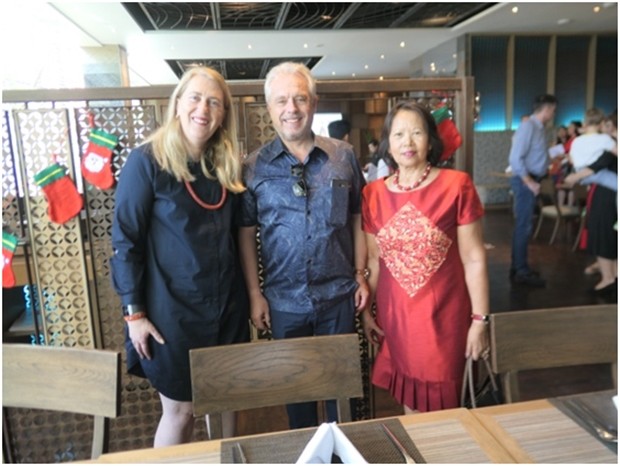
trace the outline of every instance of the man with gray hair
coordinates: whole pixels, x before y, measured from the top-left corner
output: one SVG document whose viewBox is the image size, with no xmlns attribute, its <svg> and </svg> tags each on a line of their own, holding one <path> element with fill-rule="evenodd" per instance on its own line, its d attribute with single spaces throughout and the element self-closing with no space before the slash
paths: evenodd
<svg viewBox="0 0 620 466">
<path fill-rule="evenodd" d="M 244 165 L 244 181 L 247 189 L 242 198 L 242 215 L 239 238 L 242 263 L 250 297 L 252 322 L 259 331 L 271 330 L 274 339 L 320 335 L 350 333 L 355 331 L 355 314 L 365 308 L 369 295 L 366 266 L 366 243 L 361 227 L 361 191 L 364 179 L 351 144 L 315 135 L 311 128 L 318 101 L 315 81 L 307 67 L 300 63 L 284 62 L 270 70 L 265 80 L 265 99 L 277 137 L 248 156 Z M 288 405 L 287 410 L 291 429 L 318 425 L 316 402 Z M 262 292 L 259 282 L 258 259 L 256 236 L 260 226 L 261 254 L 264 281 Z M 336 401 L 327 401 L 328 421 L 337 421 Z"/>
</svg>

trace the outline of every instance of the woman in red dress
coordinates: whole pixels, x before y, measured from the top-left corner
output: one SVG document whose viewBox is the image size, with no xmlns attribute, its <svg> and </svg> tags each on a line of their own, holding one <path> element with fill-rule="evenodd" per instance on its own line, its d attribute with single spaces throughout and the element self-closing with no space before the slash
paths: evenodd
<svg viewBox="0 0 620 466">
<path fill-rule="evenodd" d="M 488 350 L 487 324 L 489 311 L 487 266 L 482 234 L 483 208 L 470 177 L 464 172 L 436 167 L 443 148 L 433 117 L 423 106 L 410 102 L 403 102 L 396 105 L 386 117 L 379 151 L 390 154 L 397 167 L 395 174 L 369 183 L 363 190 L 362 216 L 368 244 L 369 285 L 377 307 L 376 321 L 369 307 L 363 313 L 364 330 L 369 341 L 380 345 L 372 376 L 373 384 L 388 390 L 407 412 L 437 410 L 458 407 L 466 357 L 471 356 L 475 360 Z"/>
</svg>

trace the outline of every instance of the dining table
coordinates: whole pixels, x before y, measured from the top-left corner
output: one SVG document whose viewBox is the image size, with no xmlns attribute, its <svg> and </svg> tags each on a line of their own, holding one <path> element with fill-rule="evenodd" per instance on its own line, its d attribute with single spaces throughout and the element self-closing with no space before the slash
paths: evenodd
<svg viewBox="0 0 620 466">
<path fill-rule="evenodd" d="M 537 400 L 472 409 L 459 408 L 340 424 L 343 431 L 351 440 L 369 462 L 404 463 L 404 458 L 398 457 L 393 461 L 386 461 L 382 451 L 391 445 L 388 439 L 368 444 L 366 434 L 377 431 L 377 426 L 383 424 L 398 428 L 406 449 L 417 454 L 418 462 L 443 463 L 617 463 L 617 442 L 601 440 L 591 424 L 604 426 L 611 431 L 617 430 L 617 411 L 612 402 L 613 390 Z M 260 434 L 229 439 L 202 441 L 167 447 L 109 453 L 87 462 L 104 463 L 204 463 L 215 464 L 237 462 L 232 449 L 243 447 L 247 463 L 294 463 L 317 428 L 310 428 L 273 433 Z M 574 408 L 573 403 L 579 403 L 580 409 Z M 592 420 L 589 415 L 599 419 Z"/>
</svg>

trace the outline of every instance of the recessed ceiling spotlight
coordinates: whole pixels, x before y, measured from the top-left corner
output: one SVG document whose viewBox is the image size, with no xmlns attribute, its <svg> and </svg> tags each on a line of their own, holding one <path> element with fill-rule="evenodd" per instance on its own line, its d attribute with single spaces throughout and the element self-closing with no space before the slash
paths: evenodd
<svg viewBox="0 0 620 466">
<path fill-rule="evenodd" d="M 601 11 L 601 7 L 599 6 L 595 6 L 593 9 L 594 13 L 599 13 Z"/>
<path fill-rule="evenodd" d="M 518 13 L 519 9 L 516 5 L 515 7 L 513 7 L 511 11 L 513 12 L 511 13 L 516 13 L 514 14 Z"/>
<path fill-rule="evenodd" d="M 571 20 L 567 18 L 562 18 L 557 21 L 558 26 L 559 25 L 563 25 L 567 24 L 571 22 Z"/>
<path fill-rule="evenodd" d="M 384 80 L 384 77 L 382 76 L 380 76 L 379 79 L 379 80 L 383 81 L 381 80 Z"/>
<path fill-rule="evenodd" d="M 364 68 L 367 69 L 369 68 L 369 65 L 365 64 L 367 65 L 364 65 Z"/>
<path fill-rule="evenodd" d="M 249 47 L 247 48 L 251 50 L 252 49 L 252 45 L 250 44 L 249 43 L 247 47 Z"/>
<path fill-rule="evenodd" d="M 307 49 L 308 48 L 308 44 L 306 43 L 304 43 L 303 46 L 303 48 Z"/>
<path fill-rule="evenodd" d="M 356 73 L 352 73 L 352 77 L 356 77 Z"/>
<path fill-rule="evenodd" d="M 332 16 L 328 15 L 322 15 L 321 18 L 322 19 L 326 21 L 328 21 L 332 19 Z"/>
<path fill-rule="evenodd" d="M 336 74 L 335 70 L 334 72 L 333 70 L 331 74 L 333 75 L 331 76 L 333 76 L 337 75 Z"/>
<path fill-rule="evenodd" d="M 456 59 L 457 58 L 457 54 L 455 52 L 452 56 L 452 58 Z"/>
<path fill-rule="evenodd" d="M 400 47 L 403 48 L 405 47 L 405 42 L 403 41 L 400 42 Z"/>
<path fill-rule="evenodd" d="M 383 54 L 381 54 L 380 57 L 380 59 L 383 59 L 381 60 L 385 59 L 385 55 Z"/>
</svg>

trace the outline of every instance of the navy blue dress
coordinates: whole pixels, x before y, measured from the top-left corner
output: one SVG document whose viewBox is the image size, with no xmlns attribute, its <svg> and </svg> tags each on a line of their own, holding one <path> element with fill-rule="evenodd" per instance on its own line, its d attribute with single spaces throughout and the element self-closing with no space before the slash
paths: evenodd
<svg viewBox="0 0 620 466">
<path fill-rule="evenodd" d="M 123 304 L 143 304 L 150 319 L 166 341 L 162 346 L 150 337 L 151 360 L 140 360 L 126 332 L 127 365 L 129 373 L 148 378 L 152 385 L 166 397 L 179 401 L 191 401 L 191 389 L 188 351 L 194 348 L 249 341 L 249 308 L 237 252 L 235 229 L 239 198 L 229 192 L 225 204 L 217 210 L 206 210 L 193 200 L 184 184 L 159 168 L 151 155 L 151 145 L 143 145 L 132 151 L 122 170 L 117 188 L 112 235 L 113 256 L 111 262 L 113 285 Z M 190 164 L 190 170 L 197 178 L 191 185 L 200 199 L 209 204 L 217 204 L 222 196 L 222 188 L 217 180 L 209 180 L 201 173 L 200 164 Z"/>
</svg>

